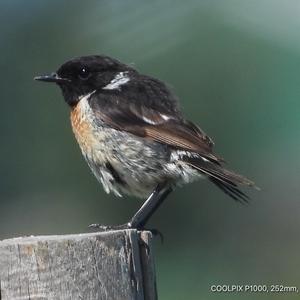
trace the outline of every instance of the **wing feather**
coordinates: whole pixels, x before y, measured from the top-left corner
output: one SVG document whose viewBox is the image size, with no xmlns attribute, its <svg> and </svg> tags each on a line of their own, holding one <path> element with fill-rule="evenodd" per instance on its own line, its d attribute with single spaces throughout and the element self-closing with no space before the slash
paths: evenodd
<svg viewBox="0 0 300 300">
<path fill-rule="evenodd" d="M 181 115 L 177 114 L 169 114 L 164 111 L 162 112 L 141 104 L 138 105 L 134 103 L 122 103 L 119 101 L 118 105 L 113 105 L 106 97 L 106 104 L 102 102 L 101 106 L 96 104 L 100 101 L 99 98 L 102 95 L 92 95 L 90 101 L 97 117 L 115 129 L 126 131 L 132 134 L 164 144 L 176 149 L 198 153 L 208 159 L 217 163 L 222 162 L 222 158 L 215 155 L 212 150 L 214 144 L 211 138 L 207 135 L 197 126 L 191 122 L 183 119 Z"/>
</svg>

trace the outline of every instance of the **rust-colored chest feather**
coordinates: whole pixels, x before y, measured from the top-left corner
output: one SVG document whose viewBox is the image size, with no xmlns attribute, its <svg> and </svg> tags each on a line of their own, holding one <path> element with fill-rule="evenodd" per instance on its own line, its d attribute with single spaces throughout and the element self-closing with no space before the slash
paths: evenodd
<svg viewBox="0 0 300 300">
<path fill-rule="evenodd" d="M 81 149 L 84 154 L 88 156 L 92 153 L 96 143 L 97 143 L 96 131 L 93 127 L 92 117 L 90 110 L 85 106 L 89 104 L 87 104 L 84 98 L 71 110 L 71 123 L 73 131 Z"/>
</svg>

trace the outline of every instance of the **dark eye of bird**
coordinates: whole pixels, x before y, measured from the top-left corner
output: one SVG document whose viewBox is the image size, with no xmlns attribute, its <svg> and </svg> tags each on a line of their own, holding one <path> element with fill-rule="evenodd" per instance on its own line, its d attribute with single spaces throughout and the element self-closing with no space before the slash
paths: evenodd
<svg viewBox="0 0 300 300">
<path fill-rule="evenodd" d="M 83 80 L 87 80 L 90 76 L 91 74 L 87 68 L 81 68 L 79 72 L 78 77 Z"/>
</svg>

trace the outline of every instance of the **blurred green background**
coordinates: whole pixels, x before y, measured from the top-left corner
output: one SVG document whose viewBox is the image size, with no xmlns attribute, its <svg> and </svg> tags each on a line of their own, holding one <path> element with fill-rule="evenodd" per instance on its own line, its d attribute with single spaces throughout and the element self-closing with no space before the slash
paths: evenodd
<svg viewBox="0 0 300 300">
<path fill-rule="evenodd" d="M 0 166 L 0 238 L 32 234 L 60 234 L 87 231 L 87 225 L 96 222 L 116 224 L 125 222 L 141 204 L 140 199 L 118 198 L 104 193 L 84 161 L 70 129 L 69 112 L 57 87 L 34 82 L 32 78 L 36 75 L 54 71 L 63 62 L 75 56 L 91 54 L 106 54 L 135 65 L 141 72 L 160 78 L 171 86 L 180 98 L 182 107 L 187 117 L 201 126 L 216 142 L 216 152 L 225 157 L 230 167 L 256 181 L 263 191 L 249 191 L 253 201 L 247 206 L 237 204 L 208 182 L 200 181 L 177 190 L 152 219 L 150 226 L 158 228 L 165 234 L 165 243 L 155 242 L 159 299 L 294 299 L 300 294 L 241 294 L 211 293 L 211 284 L 281 284 L 300 287 L 300 203 L 299 199 L 300 151 L 300 38 L 300 2 L 296 0 L 242 1 L 235 0 L 219 1 L 142 1 L 134 0 L 114 1 L 33 1 L 1 0 L 0 5 L 1 129 Z"/>
</svg>

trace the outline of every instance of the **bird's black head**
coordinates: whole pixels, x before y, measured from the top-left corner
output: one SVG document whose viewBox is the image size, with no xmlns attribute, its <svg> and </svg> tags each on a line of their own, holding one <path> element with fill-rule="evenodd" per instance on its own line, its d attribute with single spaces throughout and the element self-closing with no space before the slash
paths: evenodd
<svg viewBox="0 0 300 300">
<path fill-rule="evenodd" d="M 94 55 L 92 56 L 85 56 L 72 59 L 63 64 L 56 72 L 49 75 L 35 77 L 34 80 L 57 83 L 60 87 L 66 102 L 71 106 L 76 105 L 80 98 L 96 90 L 107 87 L 119 74 L 123 75 L 124 73 L 135 72 L 134 69 L 122 63 L 115 59 L 105 56 Z"/>
</svg>

